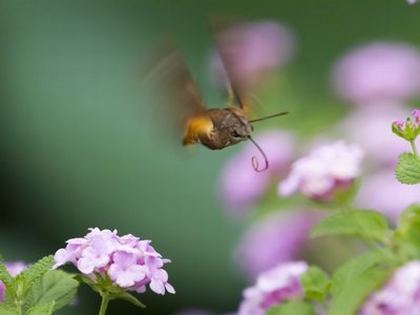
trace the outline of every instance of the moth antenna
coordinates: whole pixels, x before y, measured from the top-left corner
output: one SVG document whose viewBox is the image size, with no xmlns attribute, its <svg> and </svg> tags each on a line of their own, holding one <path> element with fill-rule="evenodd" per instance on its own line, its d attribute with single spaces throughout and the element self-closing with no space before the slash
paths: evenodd
<svg viewBox="0 0 420 315">
<path fill-rule="evenodd" d="M 255 146 L 261 154 L 264 160 L 265 164 L 263 168 L 261 169 L 259 169 L 259 164 L 258 160 L 256 156 L 252 156 L 251 161 L 253 167 L 256 172 L 262 172 L 268 169 L 269 165 L 269 162 L 267 157 L 265 153 L 262 149 L 255 141 L 251 136 L 248 136 L 248 138 Z"/>
<path fill-rule="evenodd" d="M 251 120 L 249 120 L 249 123 L 252 123 L 265 120 L 280 116 L 282 116 L 288 114 L 289 112 L 285 111 L 287 112 L 281 112 L 270 115 L 255 119 Z"/>
</svg>

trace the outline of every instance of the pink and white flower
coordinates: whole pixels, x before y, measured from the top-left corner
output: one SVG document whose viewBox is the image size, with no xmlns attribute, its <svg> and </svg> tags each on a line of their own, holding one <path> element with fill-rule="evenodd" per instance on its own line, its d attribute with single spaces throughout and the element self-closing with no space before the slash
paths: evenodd
<svg viewBox="0 0 420 315">
<path fill-rule="evenodd" d="M 101 230 L 97 228 L 93 228 L 84 238 L 74 238 L 67 241 L 67 246 L 57 251 L 54 257 L 55 262 L 54 269 L 68 263 L 73 264 L 80 272 L 93 278 L 97 275 L 106 275 L 117 285 L 125 289 L 140 292 L 144 292 L 147 284 L 156 294 L 175 293 L 174 289 L 168 282 L 168 274 L 162 267 L 171 261 L 163 258 L 150 244 L 150 241 L 140 239 L 130 234 L 121 236 L 118 236 L 117 231 Z"/>
<path fill-rule="evenodd" d="M 412 261 L 396 270 L 390 280 L 384 287 L 373 294 L 369 297 L 360 310 L 359 315 L 413 315 L 420 314 L 420 261 Z"/>
<path fill-rule="evenodd" d="M 279 193 L 283 196 L 288 196 L 298 191 L 307 197 L 315 200 L 324 201 L 329 201 L 337 190 L 341 190 L 349 188 L 355 179 L 360 175 L 361 169 L 361 162 L 363 155 L 363 151 L 359 146 L 347 144 L 342 140 L 332 144 L 323 146 L 314 150 L 308 155 L 299 159 L 292 164 L 292 168 L 290 174 L 284 181 L 279 184 Z"/>
<path fill-rule="evenodd" d="M 305 262 L 292 262 L 279 265 L 261 274 L 258 278 L 255 285 L 244 290 L 243 295 L 243 300 L 239 308 L 238 315 L 261 315 L 265 314 L 266 310 L 275 305 L 281 303 L 286 300 L 303 297 L 303 289 L 300 282 L 300 277 L 307 271 L 308 267 Z"/>
</svg>

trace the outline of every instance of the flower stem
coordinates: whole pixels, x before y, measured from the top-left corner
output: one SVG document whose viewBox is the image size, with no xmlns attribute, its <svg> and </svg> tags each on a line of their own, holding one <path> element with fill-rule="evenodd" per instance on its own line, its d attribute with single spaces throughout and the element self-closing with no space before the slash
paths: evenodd
<svg viewBox="0 0 420 315">
<path fill-rule="evenodd" d="M 414 155 L 418 156 L 417 148 L 416 145 L 415 140 L 411 140 L 410 142 Z"/>
<path fill-rule="evenodd" d="M 109 303 L 109 299 L 108 295 L 104 294 L 102 296 L 101 307 L 100 305 L 99 315 L 105 315 L 106 313 L 107 308 Z"/>
</svg>

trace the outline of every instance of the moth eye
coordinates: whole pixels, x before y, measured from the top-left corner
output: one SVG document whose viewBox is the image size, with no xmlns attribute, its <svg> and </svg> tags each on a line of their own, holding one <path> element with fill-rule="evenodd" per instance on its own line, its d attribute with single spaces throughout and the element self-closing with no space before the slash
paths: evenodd
<svg viewBox="0 0 420 315">
<path fill-rule="evenodd" d="M 242 137 L 238 132 L 237 130 L 232 130 L 232 134 L 231 132 L 232 137 L 237 138 L 241 138 Z"/>
</svg>

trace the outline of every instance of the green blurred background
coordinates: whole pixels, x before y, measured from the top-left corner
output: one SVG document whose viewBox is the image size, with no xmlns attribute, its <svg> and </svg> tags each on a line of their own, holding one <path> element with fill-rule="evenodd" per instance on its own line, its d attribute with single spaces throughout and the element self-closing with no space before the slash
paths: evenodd
<svg viewBox="0 0 420 315">
<path fill-rule="evenodd" d="M 0 5 L 0 56 L 1 200 L 0 251 L 6 260 L 24 260 L 30 262 L 63 246 L 66 239 L 85 234 L 88 227 L 115 228 L 121 233 L 130 233 L 152 240 L 156 249 L 174 261 L 167 267 L 171 283 L 177 288 L 177 294 L 162 297 L 147 293 L 141 299 L 149 308 L 143 312 L 123 302 L 111 303 L 109 314 L 170 314 L 178 309 L 193 306 L 224 311 L 235 310 L 246 282 L 232 261 L 232 250 L 247 222 L 239 223 L 227 218 L 216 198 L 217 178 L 224 160 L 240 147 L 235 147 L 219 152 L 212 152 L 198 147 L 193 153 L 180 153 L 162 137 L 161 125 L 153 119 L 153 101 L 144 89 L 138 75 L 139 66 L 155 43 L 165 35 L 171 34 L 184 54 L 207 102 L 211 104 L 223 102 L 219 92 L 209 83 L 206 59 L 212 43 L 207 21 L 209 14 L 228 14 L 247 19 L 274 19 L 287 24 L 294 30 L 298 41 L 297 55 L 281 73 L 278 88 L 273 86 L 268 94 L 268 107 L 288 109 L 294 113 L 289 118 L 266 124 L 292 129 L 304 136 L 306 132 L 320 132 L 345 112 L 346 108 L 336 100 L 329 86 L 329 72 L 335 59 L 354 45 L 376 39 L 400 40 L 420 44 L 420 6 L 408 6 L 404 0 L 315 1 L 311 0 L 209 1 L 176 0 L 158 1 L 15 1 L 1 0 Z M 84 288 L 80 294 L 79 305 L 60 313 L 65 314 L 95 314 L 99 301 L 95 295 Z"/>
</svg>

